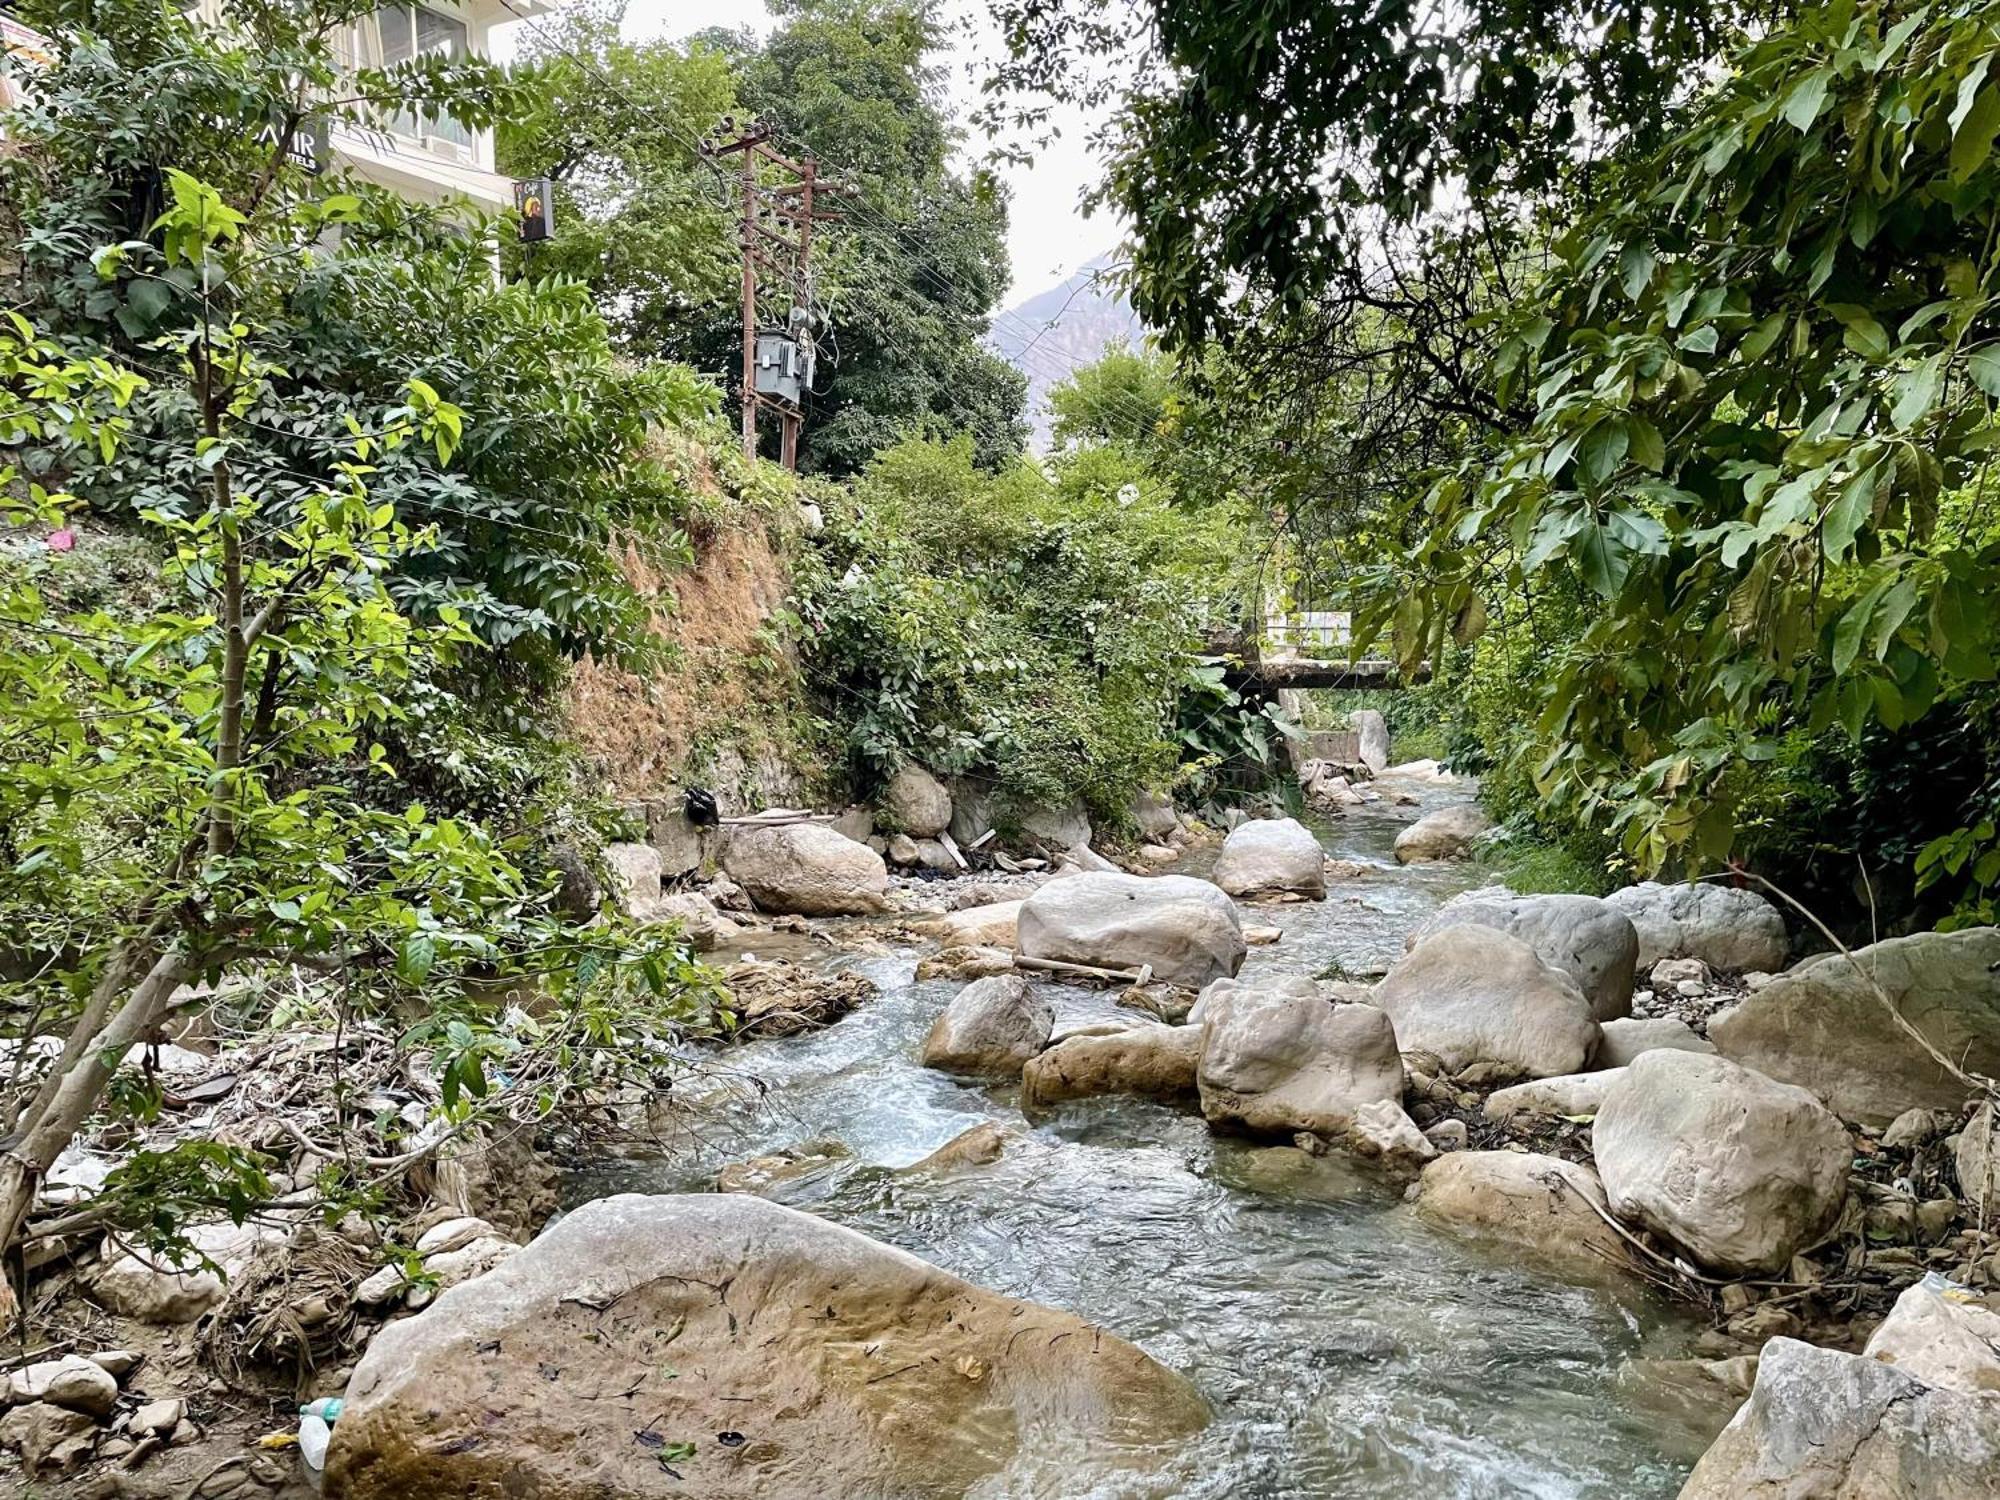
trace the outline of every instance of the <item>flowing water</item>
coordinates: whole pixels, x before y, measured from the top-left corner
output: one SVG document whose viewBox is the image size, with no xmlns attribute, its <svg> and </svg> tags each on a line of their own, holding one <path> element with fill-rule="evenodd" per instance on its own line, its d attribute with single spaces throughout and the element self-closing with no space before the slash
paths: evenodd
<svg viewBox="0 0 2000 1500">
<path fill-rule="evenodd" d="M 1303 1500 L 1307 1497 L 1542 1497 L 1553 1500 L 1671 1496 L 1713 1429 L 1628 1405 L 1619 1373 L 1629 1360 L 1681 1355 L 1694 1327 L 1639 1287 L 1574 1288 L 1510 1264 L 1503 1253 L 1459 1243 L 1413 1220 L 1392 1184 L 1342 1160 L 1213 1135 L 1193 1111 L 1129 1099 L 1084 1100 L 1026 1126 L 1014 1090 L 963 1083 L 917 1066 L 921 1039 L 958 984 L 914 981 L 915 952 L 850 961 L 883 987 L 881 996 L 823 1033 L 751 1045 L 729 1056 L 735 1074 L 694 1110 L 702 1140 L 669 1161 L 607 1161 L 576 1183 L 579 1193 L 704 1190 L 720 1164 L 811 1139 L 839 1139 L 853 1156 L 785 1187 L 781 1200 L 854 1227 L 997 1291 L 1057 1306 L 1118 1332 L 1196 1382 L 1218 1412 L 1209 1430 L 1147 1479 L 1057 1478 L 1070 1457 L 1051 1451 L 995 1483 L 996 1496 Z M 1282 943 L 1251 950 L 1243 975 L 1379 970 L 1401 952 L 1403 936 L 1448 895 L 1481 878 L 1470 866 L 1396 867 L 1388 852 L 1396 830 L 1412 815 L 1384 800 L 1319 828 L 1328 852 L 1369 866 L 1363 878 L 1336 882 L 1326 903 L 1255 908 L 1254 920 L 1284 927 Z M 996 1164 L 950 1172 L 899 1172 L 971 1126 L 1001 1120 L 1029 1131 Z M 1114 1013 L 1110 996 L 1051 985 L 1059 1022 Z M 1465 794 L 1460 788 L 1414 787 L 1431 806 Z"/>
</svg>

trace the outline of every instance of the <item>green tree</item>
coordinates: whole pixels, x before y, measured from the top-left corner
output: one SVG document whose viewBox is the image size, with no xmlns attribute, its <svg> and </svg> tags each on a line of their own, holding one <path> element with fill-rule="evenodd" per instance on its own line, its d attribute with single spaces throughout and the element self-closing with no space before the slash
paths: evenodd
<svg viewBox="0 0 2000 1500">
<path fill-rule="evenodd" d="M 212 24 L 139 0 L 59 0 L 29 14 L 52 31 L 57 57 L 8 126 L 15 149 L 0 159 L 0 195 L 21 226 L 16 305 L 65 342 L 87 341 L 142 373 L 157 374 L 201 322 L 200 290 L 189 267 L 123 263 L 100 275 L 99 246 L 148 241 L 170 167 L 209 183 L 259 236 L 265 215 L 287 217 L 296 204 L 338 205 L 337 243 L 267 259 L 241 296 L 274 351 L 260 409 L 246 411 L 234 461 L 276 515 L 336 477 L 329 462 L 367 411 L 392 405 L 418 379 L 469 414 L 473 439 L 450 462 L 413 444 L 381 456 L 370 489 L 414 524 L 436 524 L 440 546 L 399 560 L 390 585 L 402 607 L 428 615 L 449 603 L 489 647 L 505 647 L 514 678 L 550 671 L 562 655 L 592 647 L 639 653 L 648 647 L 647 608 L 616 566 L 609 543 L 626 529 L 670 530 L 686 490 L 648 451 L 651 424 L 698 416 L 714 398 L 689 371 L 617 359 L 586 288 L 559 275 L 500 285 L 489 271 L 492 226 L 308 170 L 293 151 L 314 117 L 364 123 L 403 108 L 427 108 L 484 127 L 528 96 L 483 60 L 431 57 L 378 72 L 344 73 L 334 51 L 340 27 L 366 10 L 351 0 L 315 0 L 301 7 L 230 0 Z M 107 513 L 180 506 L 189 487 L 194 414 L 170 378 L 136 395 L 125 442 L 109 458 L 52 449 L 24 455 L 30 474 L 62 473 L 65 485 Z"/>
<path fill-rule="evenodd" d="M 1444 476 L 1411 511 L 1422 537 L 1404 570 L 1385 578 L 1378 613 L 1408 655 L 1434 650 L 1499 595 L 1572 597 L 1582 605 L 1574 636 L 1549 643 L 1537 677 L 1543 704 L 1515 753 L 1557 808 L 1612 827 L 1641 868 L 1711 862 L 1732 851 L 1739 803 L 1790 730 L 1900 731 L 1993 682 L 1999 620 L 1990 603 L 2000 540 L 1988 503 L 2000 360 L 1994 225 L 2000 212 L 2000 87 L 1993 75 L 1994 4 L 1848 3 L 1812 9 L 1739 51 L 1722 81 L 1691 104 L 1684 129 L 1656 155 L 1636 157 L 1607 180 L 1600 205 L 1563 236 L 1549 280 L 1510 309 L 1494 377 L 1533 413 L 1524 430 Z M 1972 820 L 1919 863 L 1993 880 L 1992 825 Z"/>
</svg>

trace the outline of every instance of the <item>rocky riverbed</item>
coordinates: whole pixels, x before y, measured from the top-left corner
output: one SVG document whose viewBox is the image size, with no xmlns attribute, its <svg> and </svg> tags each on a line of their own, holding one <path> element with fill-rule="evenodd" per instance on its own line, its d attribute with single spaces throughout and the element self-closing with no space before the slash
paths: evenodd
<svg viewBox="0 0 2000 1500">
<path fill-rule="evenodd" d="M 742 884 L 817 915 L 746 915 L 735 883 L 667 895 L 643 846 L 619 853 L 625 899 L 686 924 L 734 990 L 739 1036 L 644 1113 L 654 1145 L 598 1154 L 560 1183 L 559 1218 L 544 1157 L 452 1161 L 390 1255 L 367 1224 L 298 1216 L 212 1248 L 228 1279 L 168 1275 L 108 1250 L 78 1275 L 79 1336 L 14 1373 L 0 1439 L 56 1474 L 50 1494 L 211 1496 L 297 1489 L 312 1477 L 289 1451 L 250 1443 L 286 1407 L 240 1401 L 224 1367 L 288 1349 L 306 1359 L 300 1394 L 345 1394 L 324 1482 L 342 1500 L 483 1492 L 529 1475 L 545 1494 L 690 1494 L 784 1500 L 837 1482 L 845 1492 L 927 1497 L 1830 1496 L 1970 1500 L 2000 1483 L 2000 1315 L 1983 1298 L 2000 1273 L 1981 1215 L 2000 1156 L 1988 1109 L 1967 1118 L 1968 1081 L 2000 1057 L 1991 931 L 1908 939 L 1793 966 L 1776 908 L 1740 889 L 1639 886 L 1612 898 L 1522 897 L 1485 884 L 1467 788 L 1419 768 L 1326 803 L 1310 823 L 1268 819 L 1220 836 L 1158 826 L 1121 872 L 1084 847 L 1063 873 L 1021 864 L 997 877 L 891 876 L 880 854 L 817 823 L 756 830 Z M 261 1080 L 218 1095 L 234 1130 L 258 1123 Z"/>
</svg>

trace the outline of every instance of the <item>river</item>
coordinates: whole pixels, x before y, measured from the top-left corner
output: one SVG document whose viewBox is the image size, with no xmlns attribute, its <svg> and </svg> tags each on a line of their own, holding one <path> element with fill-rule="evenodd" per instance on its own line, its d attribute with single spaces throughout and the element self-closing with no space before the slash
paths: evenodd
<svg viewBox="0 0 2000 1500">
<path fill-rule="evenodd" d="M 1028 1126 L 1013 1089 L 968 1085 L 917 1066 L 921 1038 L 959 985 L 914 981 L 916 950 L 848 961 L 882 985 L 882 995 L 825 1032 L 745 1046 L 690 1111 L 700 1138 L 668 1159 L 607 1161 L 574 1182 L 573 1193 L 702 1190 L 722 1163 L 819 1137 L 842 1140 L 853 1156 L 785 1186 L 777 1197 L 902 1247 L 988 1288 L 1069 1310 L 1129 1338 L 1197 1383 L 1218 1412 L 1209 1430 L 1147 1479 L 1084 1480 L 1080 1458 L 1045 1442 L 981 1496 L 1313 1500 L 1627 1499 L 1673 1495 L 1713 1427 L 1630 1404 L 1629 1360 L 1684 1356 L 1697 1325 L 1641 1287 L 1575 1288 L 1509 1264 L 1503 1254 L 1446 1238 L 1411 1218 L 1395 1186 L 1348 1161 L 1214 1135 L 1193 1111 L 1129 1099 L 1082 1100 Z M 1395 866 L 1389 846 L 1410 811 L 1383 801 L 1318 826 L 1329 853 L 1367 866 L 1361 879 L 1336 882 L 1324 904 L 1258 906 L 1255 919 L 1283 927 L 1283 942 L 1251 950 L 1244 976 L 1378 970 L 1401 953 L 1404 934 L 1452 893 L 1486 878 L 1477 866 Z M 898 1171 L 982 1121 L 1004 1121 L 1027 1132 L 997 1163 L 947 1173 Z M 1051 985 L 1059 1021 L 1113 1013 L 1110 996 Z M 1466 793 L 1427 784 L 1409 788 L 1434 807 Z"/>
</svg>

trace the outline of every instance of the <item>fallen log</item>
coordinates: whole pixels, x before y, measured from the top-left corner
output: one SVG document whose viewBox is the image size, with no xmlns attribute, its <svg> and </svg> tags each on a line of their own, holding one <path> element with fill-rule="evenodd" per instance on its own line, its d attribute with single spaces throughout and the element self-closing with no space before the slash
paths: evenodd
<svg viewBox="0 0 2000 1500">
<path fill-rule="evenodd" d="M 1142 965 L 1138 970 L 1117 970 L 1103 967 L 1021 955 L 1017 953 L 1013 960 L 1015 968 L 1049 973 L 1067 977 L 1080 977 L 1130 985 L 1143 985 L 1152 981 L 1151 965 Z"/>
</svg>

